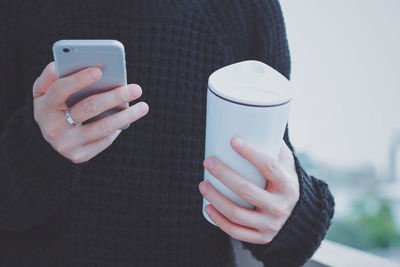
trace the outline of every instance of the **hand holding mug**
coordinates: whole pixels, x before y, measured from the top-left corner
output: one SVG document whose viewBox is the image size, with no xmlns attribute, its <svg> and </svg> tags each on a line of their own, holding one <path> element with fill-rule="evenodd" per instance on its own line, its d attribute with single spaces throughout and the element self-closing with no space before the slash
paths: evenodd
<svg viewBox="0 0 400 267">
<path fill-rule="evenodd" d="M 241 156 L 247 160 L 257 168 L 263 175 L 268 182 L 266 188 L 260 188 L 247 180 L 215 157 L 209 157 L 204 160 L 203 165 L 213 176 L 241 198 L 255 206 L 255 210 L 247 209 L 236 204 L 228 198 L 220 193 L 208 182 L 204 181 L 200 183 L 199 189 L 202 194 L 211 204 L 206 206 L 206 212 L 213 222 L 222 230 L 233 238 L 243 241 L 258 244 L 267 244 L 277 235 L 289 217 L 299 198 L 299 190 L 298 177 L 295 168 L 293 155 L 287 145 L 283 142 L 277 159 L 260 150 L 242 138 L 238 137 L 234 137 L 231 141 L 232 148 Z"/>
</svg>

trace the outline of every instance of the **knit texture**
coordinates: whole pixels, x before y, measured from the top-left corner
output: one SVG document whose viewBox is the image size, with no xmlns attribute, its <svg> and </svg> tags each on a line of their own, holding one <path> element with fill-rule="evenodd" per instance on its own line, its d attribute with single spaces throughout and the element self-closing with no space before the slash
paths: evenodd
<svg viewBox="0 0 400 267">
<path fill-rule="evenodd" d="M 2 0 L 0 6 L 0 266 L 12 267 L 29 266 L 197 266 L 212 267 L 235 266 L 230 237 L 204 219 L 202 213 L 202 197 L 197 186 L 203 179 L 206 92 L 208 75 L 220 67 L 246 59 L 255 59 L 265 62 L 289 78 L 290 60 L 284 22 L 279 4 L 276 0 L 171 0 L 93 1 L 81 0 L 33 1 Z M 33 116 L 32 85 L 48 62 L 52 61 L 51 45 L 59 39 L 118 39 L 125 45 L 128 83 L 138 83 L 144 91 L 141 100 L 149 103 L 149 114 L 126 129 L 110 147 L 86 163 L 74 164 L 59 154 L 45 141 Z M 324 237 L 333 215 L 334 201 L 326 183 L 308 175 L 303 169 L 295 155 L 296 169 L 299 177 L 300 198 L 287 222 L 273 241 L 265 245 L 242 242 L 243 246 L 267 266 L 300 266 L 313 254 Z M 293 151 L 286 130 L 284 140 Z"/>
</svg>

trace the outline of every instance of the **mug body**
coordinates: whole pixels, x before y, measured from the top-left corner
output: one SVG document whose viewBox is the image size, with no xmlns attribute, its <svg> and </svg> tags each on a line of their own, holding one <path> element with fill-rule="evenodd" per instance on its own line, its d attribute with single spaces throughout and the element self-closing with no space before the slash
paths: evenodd
<svg viewBox="0 0 400 267">
<path fill-rule="evenodd" d="M 207 92 L 206 127 L 205 146 L 205 157 L 213 156 L 217 158 L 240 175 L 254 184 L 262 188 L 266 188 L 266 179 L 258 169 L 244 158 L 234 151 L 231 145 L 231 139 L 236 136 L 242 137 L 256 147 L 274 157 L 278 156 L 283 141 L 283 137 L 288 119 L 291 100 L 275 105 L 270 105 L 260 106 L 235 102 L 225 98 L 217 94 L 208 87 Z M 254 210 L 254 206 L 243 200 L 217 179 L 215 178 L 205 169 L 204 176 L 204 180 L 212 184 L 214 188 L 240 206 Z M 204 209 L 210 202 L 204 197 L 202 211 L 204 216 L 210 223 L 215 224 L 208 216 Z"/>
</svg>

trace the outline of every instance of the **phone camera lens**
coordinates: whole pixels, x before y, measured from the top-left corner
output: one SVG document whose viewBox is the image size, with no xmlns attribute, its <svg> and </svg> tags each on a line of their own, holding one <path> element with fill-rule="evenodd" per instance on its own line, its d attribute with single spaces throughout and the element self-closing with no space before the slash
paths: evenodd
<svg viewBox="0 0 400 267">
<path fill-rule="evenodd" d="M 64 47 L 63 52 L 68 53 L 70 50 L 71 49 L 65 48 Z"/>
</svg>

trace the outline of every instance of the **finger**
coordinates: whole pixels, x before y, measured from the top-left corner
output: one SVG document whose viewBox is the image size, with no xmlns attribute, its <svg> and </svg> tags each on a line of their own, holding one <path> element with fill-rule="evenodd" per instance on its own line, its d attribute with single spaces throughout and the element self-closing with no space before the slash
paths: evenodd
<svg viewBox="0 0 400 267">
<path fill-rule="evenodd" d="M 260 171 L 272 185 L 278 189 L 284 189 L 285 185 L 290 179 L 286 171 L 282 167 L 277 159 L 266 153 L 258 149 L 244 139 L 240 137 L 234 137 L 231 141 L 231 145 L 236 152 L 247 160 L 260 170 Z"/>
<path fill-rule="evenodd" d="M 126 86 L 122 86 L 112 90 L 106 92 L 91 96 L 79 102 L 70 108 L 70 113 L 74 120 L 78 122 L 83 122 L 103 112 L 113 108 L 122 104 L 124 104 L 134 100 L 141 96 L 142 91 L 139 85 L 131 84 Z"/>
<path fill-rule="evenodd" d="M 54 61 L 51 61 L 45 68 L 41 74 L 35 81 L 33 87 L 33 97 L 34 99 L 43 95 L 47 92 L 50 87 L 57 79 L 55 65 Z"/>
<path fill-rule="evenodd" d="M 82 141 L 86 143 L 91 141 L 98 140 L 111 134 L 116 130 L 121 128 L 129 124 L 134 122 L 142 117 L 147 114 L 148 110 L 148 105 L 144 102 L 140 102 L 126 109 L 119 112 L 83 126 L 81 128 L 83 132 L 82 135 L 83 136 Z"/>
<path fill-rule="evenodd" d="M 278 160 L 283 168 L 289 172 L 295 174 L 296 172 L 294 157 L 292 152 L 283 140 L 282 143 L 278 157 Z"/>
<path fill-rule="evenodd" d="M 102 74 L 100 68 L 94 67 L 91 67 L 84 69 L 66 77 L 62 78 L 58 80 L 50 87 L 48 92 L 49 94 L 50 101 L 53 106 L 58 106 L 64 104 L 70 95 L 94 83 L 100 79 Z"/>
<path fill-rule="evenodd" d="M 118 136 L 121 132 L 121 130 L 116 130 L 114 133 L 99 140 L 94 141 L 83 146 L 79 146 L 78 150 L 74 152 L 71 161 L 75 163 L 80 163 L 85 162 L 96 156 L 98 154 L 105 150 L 108 146 L 109 147 Z"/>
<path fill-rule="evenodd" d="M 262 188 L 257 186 L 241 176 L 221 161 L 214 157 L 209 157 L 204 160 L 203 165 L 210 173 L 212 175 L 230 189 L 237 195 L 244 200 L 257 207 L 264 210 L 267 209 L 269 203 L 271 198 L 271 193 Z"/>
<path fill-rule="evenodd" d="M 233 222 L 244 226 L 256 229 L 261 229 L 263 225 L 263 217 L 256 211 L 252 210 L 239 206 L 233 202 L 228 198 L 219 192 L 209 183 L 204 181 L 199 184 L 200 191 L 205 198 L 219 211 L 226 217 Z"/>
<path fill-rule="evenodd" d="M 206 206 L 206 211 L 211 220 L 223 231 L 230 236 L 235 239 L 251 243 L 259 244 L 263 244 L 270 243 L 271 239 L 262 234 L 258 231 L 248 228 L 244 226 L 238 225 L 230 221 L 211 205 Z"/>
</svg>

